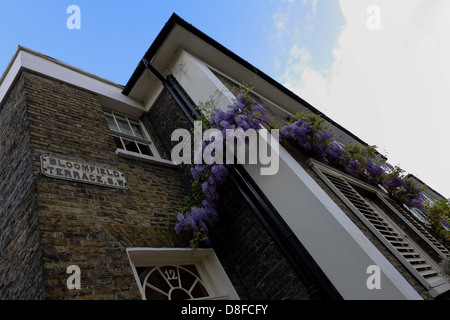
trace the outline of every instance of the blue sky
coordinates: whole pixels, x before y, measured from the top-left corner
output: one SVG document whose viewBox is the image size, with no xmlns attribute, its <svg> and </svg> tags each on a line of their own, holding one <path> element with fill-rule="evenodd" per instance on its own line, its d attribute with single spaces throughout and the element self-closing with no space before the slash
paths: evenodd
<svg viewBox="0 0 450 320">
<path fill-rule="evenodd" d="M 19 44 L 123 85 L 127 82 L 142 57 L 173 12 L 290 89 L 368 143 L 379 147 L 379 151 L 388 156 L 390 162 L 417 176 L 446 197 L 450 196 L 450 172 L 448 165 L 450 150 L 446 143 L 450 134 L 448 101 L 450 101 L 450 49 L 450 0 L 229 0 L 225 1 L 209 0 L 131 0 L 127 1 L 107 0 L 0 0 L 0 71 L 4 71 Z M 81 10 L 81 30 L 69 30 L 65 23 L 70 16 L 66 11 L 70 5 L 78 5 Z M 378 11 L 377 15 L 371 10 L 374 6 Z"/>
<path fill-rule="evenodd" d="M 278 13 L 282 14 L 287 9 L 293 12 L 289 24 L 299 30 L 315 21 L 306 21 L 308 16 L 312 17 L 312 4 L 299 2 L 260 0 L 219 1 L 183 0 L 158 1 L 154 0 L 107 1 L 103 0 L 90 1 L 74 0 L 67 1 L 43 0 L 38 1 L 24 0 L 0 0 L 0 30 L 10 30 L 1 34 L 2 45 L 0 49 L 0 69 L 3 71 L 19 44 L 40 52 L 121 84 L 125 84 L 138 62 L 173 12 L 234 52 L 275 78 L 281 66 L 277 69 L 274 62 L 275 57 L 282 59 L 288 44 L 294 36 L 287 34 L 278 39 L 275 34 L 276 30 L 273 16 Z M 308 44 L 315 57 L 312 62 L 318 66 L 332 64 L 331 47 L 337 36 L 335 18 L 340 13 L 337 1 L 327 0 L 332 6 L 325 8 L 325 4 L 321 4 L 320 14 L 315 17 L 317 24 L 310 35 L 302 34 L 300 40 Z M 73 3 L 81 8 L 81 30 L 69 30 L 66 26 L 66 21 L 70 15 L 65 10 Z M 332 33 L 324 32 L 328 28 Z"/>
</svg>

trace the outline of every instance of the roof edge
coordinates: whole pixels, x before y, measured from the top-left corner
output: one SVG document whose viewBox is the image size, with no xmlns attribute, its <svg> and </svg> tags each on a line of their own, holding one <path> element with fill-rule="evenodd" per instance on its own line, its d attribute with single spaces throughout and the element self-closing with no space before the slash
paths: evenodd
<svg viewBox="0 0 450 320">
<path fill-rule="evenodd" d="M 438 192 L 434 189 L 429 186 L 429 185 L 424 182 L 419 178 L 413 174 L 409 173 L 408 173 L 406 177 L 409 178 L 415 179 L 418 182 L 422 184 L 428 189 L 444 199 L 448 199 L 448 198 L 444 196 L 440 193 Z"/>
<path fill-rule="evenodd" d="M 178 25 L 207 43 L 230 58 L 237 62 L 269 83 L 291 98 L 304 106 L 350 136 L 363 145 L 367 147 L 367 143 L 340 125 L 306 101 L 290 90 L 260 70 L 225 47 L 195 27 L 184 20 L 174 12 L 143 57 L 150 62 L 168 35 L 175 25 Z M 138 64 L 130 79 L 125 86 L 122 92 L 124 95 L 128 95 L 139 78 L 145 69 L 145 67 L 141 60 Z"/>
<path fill-rule="evenodd" d="M 35 56 L 46 60 L 54 63 L 65 68 L 69 69 L 89 77 L 121 89 L 125 87 L 124 86 L 102 77 L 92 73 L 86 71 L 76 67 L 70 64 L 54 58 L 19 44 L 9 63 L 0 78 L 0 86 L 3 83 L 12 66 L 16 60 L 20 52 L 25 52 Z"/>
<path fill-rule="evenodd" d="M 136 83 L 146 67 L 142 61 L 145 57 L 147 60 L 151 61 L 153 56 L 155 55 L 159 48 L 167 37 L 170 32 L 176 24 L 181 25 L 184 23 L 187 24 L 184 20 L 180 18 L 177 14 L 173 13 L 153 42 L 150 47 L 139 62 L 135 70 L 127 83 L 124 88 L 122 92 L 124 95 L 128 95 L 131 91 L 133 87 Z"/>
<path fill-rule="evenodd" d="M 3 72 L 0 78 L 0 86 L 1 86 L 15 61 L 20 51 L 23 50 L 24 46 L 23 48 L 20 44 L 16 49 L 14 53 L 7 66 Z"/>
</svg>

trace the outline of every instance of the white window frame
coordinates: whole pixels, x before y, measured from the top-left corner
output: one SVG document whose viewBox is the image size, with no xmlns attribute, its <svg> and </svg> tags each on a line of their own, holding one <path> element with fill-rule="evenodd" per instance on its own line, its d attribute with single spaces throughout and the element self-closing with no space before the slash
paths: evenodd
<svg viewBox="0 0 450 320">
<path fill-rule="evenodd" d="M 139 151 L 140 152 L 136 152 L 141 155 L 145 155 L 140 150 L 138 142 L 145 144 L 147 144 L 150 150 L 155 158 L 161 158 L 151 138 L 142 122 L 138 119 L 131 118 L 124 114 L 118 113 L 112 110 L 103 110 L 106 118 L 106 114 L 111 115 L 115 123 L 115 124 L 119 131 L 109 129 L 112 136 L 118 136 L 124 146 L 123 138 L 134 141 Z M 133 135 L 131 135 L 121 132 L 119 124 L 116 117 L 124 118 L 127 122 L 132 131 Z M 138 124 L 145 138 L 141 138 L 136 135 L 131 124 L 131 122 Z M 117 148 L 123 150 L 130 152 L 134 152 L 121 148 Z"/>
<path fill-rule="evenodd" d="M 208 297 L 197 299 L 195 300 L 240 300 L 238 295 L 216 255 L 213 249 L 197 249 L 193 256 L 193 249 L 185 248 L 127 248 L 127 252 L 136 282 L 137 282 L 142 299 L 145 300 L 145 289 L 141 283 L 136 267 L 160 267 L 169 265 L 174 266 L 191 265 L 195 265 L 200 275 L 202 281 L 209 294 Z"/>
<path fill-rule="evenodd" d="M 140 120 L 130 117 L 122 113 L 117 112 L 109 109 L 104 109 L 103 111 L 106 121 L 106 114 L 112 115 L 115 122 L 116 126 L 120 131 L 120 128 L 117 122 L 116 115 L 126 119 L 131 129 L 134 133 L 133 129 L 130 123 L 130 120 L 139 124 L 140 128 L 144 135 L 144 139 L 134 136 L 122 133 L 122 132 L 109 129 L 110 136 L 119 136 L 123 145 L 122 137 L 125 138 L 147 144 L 153 154 L 153 156 L 148 155 L 137 152 L 130 151 L 123 148 L 116 148 L 115 153 L 117 155 L 124 158 L 132 159 L 154 164 L 170 167 L 176 167 L 176 163 L 172 161 L 168 160 L 162 158 L 159 153 L 148 132 L 143 124 Z"/>
<path fill-rule="evenodd" d="M 430 223 L 427 219 L 425 214 L 420 210 L 417 208 L 410 208 L 406 206 L 404 206 L 404 209 L 409 211 L 415 218 L 425 225 L 430 225 Z"/>
</svg>

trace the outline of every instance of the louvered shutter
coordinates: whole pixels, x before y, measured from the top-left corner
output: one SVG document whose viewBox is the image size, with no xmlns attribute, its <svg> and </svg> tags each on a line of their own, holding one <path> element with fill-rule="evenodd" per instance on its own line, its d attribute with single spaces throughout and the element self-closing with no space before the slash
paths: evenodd
<svg viewBox="0 0 450 320">
<path fill-rule="evenodd" d="M 416 248 L 405 238 L 388 218 L 366 200 L 341 176 L 334 175 L 324 171 L 318 171 L 319 175 L 324 181 L 336 194 L 393 254 L 424 286 L 432 296 L 436 296 L 450 289 L 450 285 L 439 273 L 436 268 L 432 266 Z"/>
<path fill-rule="evenodd" d="M 399 217 L 417 233 L 424 241 L 428 243 L 431 248 L 440 256 L 443 258 L 450 257 L 450 251 L 446 248 L 432 235 L 428 231 L 424 226 L 410 215 L 405 209 L 400 206 L 393 200 L 384 196 L 377 194 L 378 198 L 382 201 Z"/>
</svg>

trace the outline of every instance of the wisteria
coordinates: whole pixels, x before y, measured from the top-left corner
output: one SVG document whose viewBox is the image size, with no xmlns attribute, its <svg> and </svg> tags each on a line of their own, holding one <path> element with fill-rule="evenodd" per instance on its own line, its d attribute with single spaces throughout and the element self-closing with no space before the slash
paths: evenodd
<svg viewBox="0 0 450 320">
<path fill-rule="evenodd" d="M 315 115 L 299 114 L 292 118 L 292 123 L 281 129 L 281 133 L 282 137 L 295 142 L 303 151 L 320 161 L 326 164 L 331 164 L 339 168 L 348 174 L 363 180 L 372 185 L 384 187 L 394 199 L 405 204 L 410 208 L 415 207 L 423 210 L 421 191 L 413 182 L 405 177 L 402 170 L 398 167 L 394 167 L 385 161 L 377 152 L 375 146 L 368 146 L 364 147 L 359 145 L 347 146 L 343 148 L 336 143 L 334 135 L 324 126 L 324 121 Z"/>
<path fill-rule="evenodd" d="M 423 207 L 424 200 L 421 188 L 415 183 L 410 179 L 405 176 L 405 172 L 400 167 L 396 166 L 394 167 L 386 162 L 385 167 L 385 172 L 382 180 L 380 183 L 388 192 L 394 199 L 406 205 L 411 208 L 417 208 L 424 211 L 424 205 Z"/>
<path fill-rule="evenodd" d="M 351 175 L 355 175 L 355 173 L 360 171 L 362 167 L 361 166 L 359 162 L 353 159 L 350 159 L 345 167 L 345 172 Z"/>
<path fill-rule="evenodd" d="M 440 222 L 444 225 L 448 227 L 450 227 L 450 225 L 449 221 L 442 216 L 439 216 Z"/>
<path fill-rule="evenodd" d="M 281 139 L 295 142 L 301 150 L 310 156 L 322 162 L 336 167 L 348 174 L 363 180 L 375 186 L 383 187 L 394 199 L 409 206 L 423 209 L 421 191 L 411 180 L 406 178 L 403 171 L 398 167 L 394 167 L 381 158 L 373 145 L 364 147 L 356 145 L 342 147 L 337 143 L 333 134 L 325 125 L 325 121 L 315 114 L 297 114 L 291 118 L 291 123 L 280 129 Z M 218 217 L 217 206 L 219 199 L 219 189 L 226 181 L 230 171 L 230 165 L 222 164 L 203 164 L 195 164 L 191 169 L 191 173 L 193 180 L 191 197 L 183 212 L 178 213 L 175 229 L 177 233 L 188 230 L 195 236 L 190 246 L 198 246 L 201 241 L 209 243 L 209 229 Z M 217 129 L 226 137 L 227 129 L 258 130 L 262 128 L 263 122 L 269 122 L 265 109 L 261 106 L 247 94 L 240 94 L 234 104 L 229 106 L 226 111 L 219 109 L 210 112 L 210 118 L 206 120 L 208 127 Z M 207 147 L 207 143 L 203 142 L 202 149 L 196 152 L 202 151 Z M 225 138 L 222 143 L 226 144 Z"/>
<path fill-rule="evenodd" d="M 450 231 L 447 229 L 450 228 L 450 199 L 442 199 L 433 203 L 426 201 L 424 205 L 426 209 L 426 214 L 432 231 L 434 236 L 442 242 L 450 247 Z"/>
<path fill-rule="evenodd" d="M 312 115 L 308 116 L 303 116 L 289 125 L 282 128 L 280 132 L 282 137 L 295 141 L 302 150 L 317 158 L 319 160 L 327 164 L 331 162 L 342 161 L 344 156 L 347 154 L 334 140 L 333 134 L 328 130 L 322 126 L 322 121 L 318 121 L 317 119 L 309 119 L 313 117 Z"/>
<path fill-rule="evenodd" d="M 193 188 L 194 200 L 191 200 L 185 210 L 177 214 L 177 223 L 174 230 L 179 234 L 184 230 L 192 232 L 194 237 L 191 246 L 198 246 L 199 242 L 203 241 L 209 244 L 209 228 L 217 218 L 217 203 L 219 199 L 219 189 L 226 181 L 229 174 L 229 165 L 223 164 L 196 164 L 191 169 L 191 174 L 194 181 Z M 217 108 L 212 112 L 209 121 L 210 128 L 218 129 L 222 132 L 222 136 L 226 138 L 226 129 L 241 129 L 245 131 L 252 129 L 257 130 L 261 129 L 263 122 L 268 120 L 265 109 L 252 99 L 246 94 L 239 94 L 235 104 L 228 106 L 227 112 Z M 202 149 L 204 150 L 207 144 L 203 143 Z M 223 143 L 226 144 L 225 138 Z"/>
</svg>

